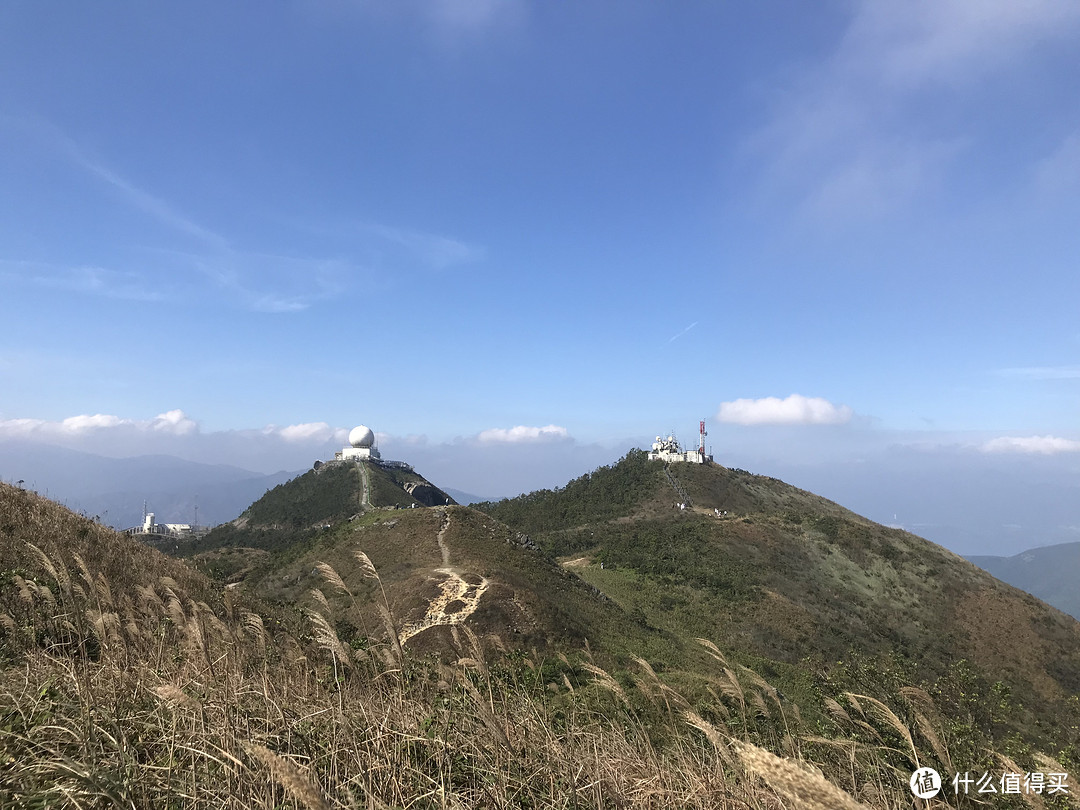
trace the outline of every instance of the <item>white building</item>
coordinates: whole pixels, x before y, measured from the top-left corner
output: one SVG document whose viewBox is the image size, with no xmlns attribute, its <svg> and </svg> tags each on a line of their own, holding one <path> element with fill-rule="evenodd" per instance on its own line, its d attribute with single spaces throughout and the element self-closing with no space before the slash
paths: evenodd
<svg viewBox="0 0 1080 810">
<path fill-rule="evenodd" d="M 350 432 L 348 437 L 350 445 L 335 454 L 335 460 L 381 460 L 381 456 L 377 448 L 374 434 L 371 429 L 363 425 L 359 425 Z"/>
<path fill-rule="evenodd" d="M 648 455 L 648 460 L 660 460 L 666 462 L 686 462 L 702 464 L 713 461 L 712 456 L 705 453 L 704 438 L 706 434 L 704 430 L 704 422 L 701 422 L 701 441 L 698 450 L 684 450 L 673 433 L 664 438 L 657 436 Z"/>
<path fill-rule="evenodd" d="M 124 533 L 130 535 L 150 535 L 167 536 L 177 538 L 190 538 L 199 537 L 209 532 L 210 527 L 191 524 L 167 523 L 157 523 L 155 513 L 151 512 L 144 514 L 143 525 L 125 529 Z"/>
</svg>

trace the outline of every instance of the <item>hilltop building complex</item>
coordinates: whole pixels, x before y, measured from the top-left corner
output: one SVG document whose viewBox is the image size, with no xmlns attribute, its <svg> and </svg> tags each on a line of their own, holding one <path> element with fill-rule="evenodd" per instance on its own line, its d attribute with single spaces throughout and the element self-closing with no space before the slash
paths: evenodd
<svg viewBox="0 0 1080 810">
<path fill-rule="evenodd" d="M 141 525 L 124 529 L 123 533 L 130 535 L 150 535 L 165 536 L 175 538 L 193 538 L 200 537 L 208 533 L 211 527 L 194 524 L 166 523 L 157 523 L 154 512 L 146 512 L 144 504 L 144 517 Z"/>
<path fill-rule="evenodd" d="M 384 467 L 401 469 L 413 471 L 413 467 L 406 462 L 383 459 L 378 449 L 375 435 L 371 428 L 363 425 L 358 425 L 350 431 L 348 438 L 349 446 L 337 451 L 333 460 L 325 463 L 331 465 L 338 463 L 369 461 Z M 315 469 L 325 466 L 322 462 L 316 462 Z"/>
<path fill-rule="evenodd" d="M 706 433 L 704 419 L 700 422 L 699 447 L 695 450 L 683 450 L 673 432 L 665 438 L 657 436 L 648 455 L 648 460 L 660 460 L 666 462 L 686 462 L 702 464 L 713 462 L 713 457 L 706 453 L 705 442 Z"/>
<path fill-rule="evenodd" d="M 378 450 L 374 433 L 371 429 L 363 425 L 359 425 L 350 431 L 348 438 L 350 446 L 343 449 L 335 454 L 335 460 L 381 460 L 381 456 Z"/>
</svg>

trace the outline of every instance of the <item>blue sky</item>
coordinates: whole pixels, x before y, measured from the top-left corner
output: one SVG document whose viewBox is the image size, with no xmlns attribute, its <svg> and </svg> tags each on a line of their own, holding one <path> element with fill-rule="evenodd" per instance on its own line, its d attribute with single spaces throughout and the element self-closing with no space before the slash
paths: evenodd
<svg viewBox="0 0 1080 810">
<path fill-rule="evenodd" d="M 824 463 L 889 462 L 889 454 L 918 448 L 931 475 L 942 453 L 962 453 L 974 469 L 1022 458 L 1074 489 L 1080 469 L 1080 226 L 1080 6 L 1070 0 L 916 0 L 910 3 L 553 3 L 477 0 L 388 3 L 311 0 L 305 2 L 63 5 L 8 1 L 0 11 L 0 435 L 115 453 L 166 452 L 216 462 L 215 444 L 249 467 L 307 463 L 358 421 L 374 426 L 388 455 L 425 460 L 446 477 L 438 482 L 487 494 L 557 484 L 675 427 L 688 440 L 704 416 L 717 458 L 758 470 L 818 469 L 805 480 L 832 497 Z"/>
</svg>

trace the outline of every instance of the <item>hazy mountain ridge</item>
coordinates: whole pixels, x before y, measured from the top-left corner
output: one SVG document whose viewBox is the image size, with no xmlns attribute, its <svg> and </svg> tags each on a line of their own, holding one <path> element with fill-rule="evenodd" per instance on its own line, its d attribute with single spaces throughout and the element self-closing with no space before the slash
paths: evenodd
<svg viewBox="0 0 1080 810">
<path fill-rule="evenodd" d="M 1077 584 L 1080 580 L 1080 542 L 1074 542 L 1034 548 L 1010 557 L 992 556 L 967 556 L 968 560 L 1004 582 L 1027 592 L 1080 620 L 1080 588 Z"/>
<path fill-rule="evenodd" d="M 194 523 L 197 515 L 200 525 L 214 525 L 233 519 L 265 491 L 299 474 L 285 471 L 263 474 L 230 465 L 198 463 L 165 454 L 114 458 L 26 441 L 8 440 L 0 443 L 0 477 L 41 493 L 77 512 L 97 517 L 105 524 L 121 529 L 141 524 L 144 501 L 159 522 Z"/>
</svg>

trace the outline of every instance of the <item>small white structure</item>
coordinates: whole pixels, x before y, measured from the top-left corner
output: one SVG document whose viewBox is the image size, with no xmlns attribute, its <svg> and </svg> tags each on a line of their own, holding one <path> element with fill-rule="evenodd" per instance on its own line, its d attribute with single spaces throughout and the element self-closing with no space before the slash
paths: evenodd
<svg viewBox="0 0 1080 810">
<path fill-rule="evenodd" d="M 712 462 L 714 458 L 706 453 L 704 440 L 706 435 L 704 421 L 700 422 L 700 442 L 697 450 L 684 450 L 672 432 L 665 438 L 657 436 L 648 455 L 649 460 L 660 460 L 666 462 L 686 462 L 702 464 Z"/>
<path fill-rule="evenodd" d="M 155 513 L 151 512 L 144 512 L 144 519 L 142 525 L 123 530 L 125 534 L 136 536 L 141 535 L 149 535 L 166 536 L 176 538 L 190 538 L 201 537 L 209 532 L 210 527 L 193 524 L 165 523 L 157 523 Z"/>
<path fill-rule="evenodd" d="M 335 460 L 380 460 L 381 457 L 376 445 L 375 435 L 371 429 L 363 425 L 359 425 L 350 432 L 348 437 L 350 445 L 335 454 Z"/>
</svg>

